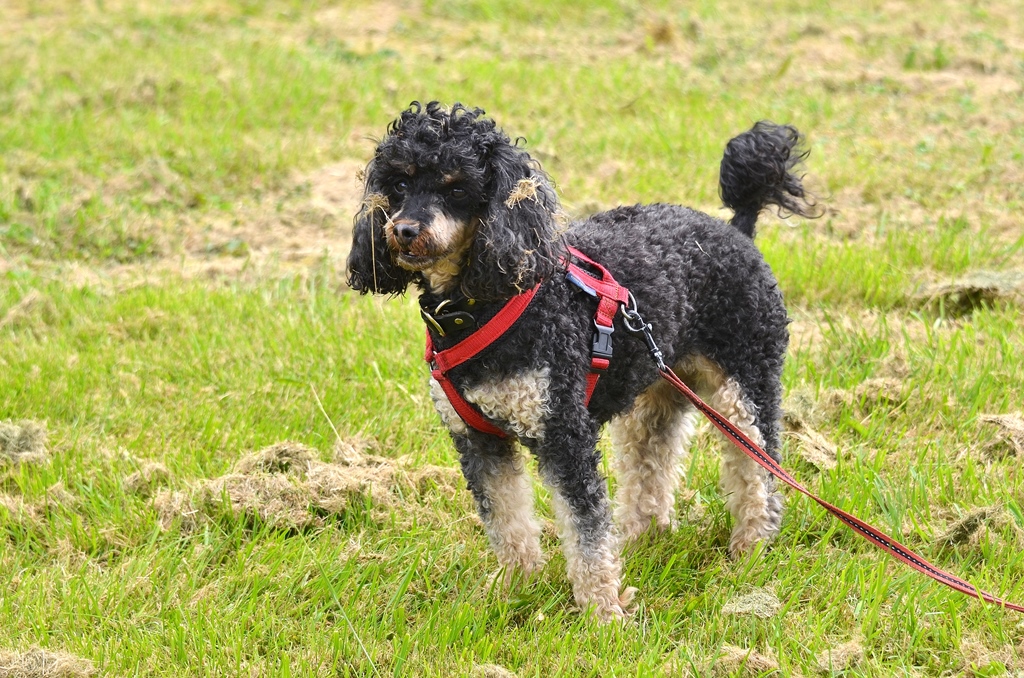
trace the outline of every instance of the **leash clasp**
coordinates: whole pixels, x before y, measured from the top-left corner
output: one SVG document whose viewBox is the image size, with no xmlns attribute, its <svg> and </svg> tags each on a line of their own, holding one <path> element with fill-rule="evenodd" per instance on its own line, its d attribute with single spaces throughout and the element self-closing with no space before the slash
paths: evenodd
<svg viewBox="0 0 1024 678">
<path fill-rule="evenodd" d="M 638 310 L 636 301 L 631 292 L 628 295 L 628 302 L 623 307 L 623 324 L 629 332 L 635 335 L 642 335 L 651 356 L 657 365 L 658 369 L 663 372 L 668 369 L 664 362 L 664 355 L 653 338 L 653 327 L 643 319 Z"/>
</svg>

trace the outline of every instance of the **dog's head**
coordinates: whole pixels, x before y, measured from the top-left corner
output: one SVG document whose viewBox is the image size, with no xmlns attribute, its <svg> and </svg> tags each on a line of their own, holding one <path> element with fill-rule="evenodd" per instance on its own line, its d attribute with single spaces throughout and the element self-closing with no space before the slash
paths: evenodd
<svg viewBox="0 0 1024 678">
<path fill-rule="evenodd" d="M 390 125 L 366 169 L 363 204 L 355 219 L 352 249 L 347 261 L 349 286 L 361 292 L 400 294 L 414 281 L 439 294 L 458 289 L 468 297 L 484 300 L 504 300 L 529 288 L 556 270 L 562 249 L 556 231 L 557 197 L 547 178 L 526 152 L 520 149 L 478 109 L 467 109 L 458 103 L 449 110 L 434 101 L 423 107 L 416 101 Z"/>
</svg>

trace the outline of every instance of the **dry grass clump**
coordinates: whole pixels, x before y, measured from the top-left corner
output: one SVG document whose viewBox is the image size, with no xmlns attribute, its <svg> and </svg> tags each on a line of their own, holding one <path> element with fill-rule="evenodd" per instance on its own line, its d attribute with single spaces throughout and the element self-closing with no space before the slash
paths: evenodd
<svg viewBox="0 0 1024 678">
<path fill-rule="evenodd" d="M 793 438 L 799 443 L 797 451 L 802 459 L 819 470 L 830 470 L 835 468 L 837 464 L 838 454 L 837 446 L 816 430 L 805 420 L 794 412 L 786 411 L 783 420 L 785 430 L 783 435 Z"/>
<path fill-rule="evenodd" d="M 494 664 L 482 664 L 474 667 L 471 673 L 471 678 L 516 678 L 516 674 L 502 666 Z"/>
<path fill-rule="evenodd" d="M 166 466 L 158 462 L 151 462 L 145 464 L 137 471 L 129 475 L 125 480 L 125 487 L 128 492 L 143 497 L 149 497 L 158 486 L 165 483 L 169 479 L 170 474 Z"/>
<path fill-rule="evenodd" d="M 856 667 L 865 659 L 865 649 L 860 639 L 854 639 L 835 647 L 828 648 L 816 657 L 816 667 L 819 674 L 832 675 L 844 673 Z"/>
<path fill-rule="evenodd" d="M 776 616 L 782 608 L 782 603 L 773 591 L 758 588 L 727 601 L 721 610 L 723 615 L 751 615 L 763 618 L 770 618 Z"/>
<path fill-rule="evenodd" d="M 47 434 L 45 425 L 38 422 L 25 420 L 16 423 L 7 421 L 0 423 L 0 466 L 9 463 L 17 464 L 26 463 L 37 463 L 46 462 L 48 455 L 45 447 Z"/>
<path fill-rule="evenodd" d="M 45 509 L 49 510 L 54 509 L 66 509 L 71 510 L 75 508 L 79 505 L 79 499 L 68 491 L 64 486 L 63 481 L 59 481 L 47 489 L 42 503 Z"/>
<path fill-rule="evenodd" d="M 23 497 L 4 494 L 0 494 L 0 517 L 5 517 L 6 520 L 29 529 L 37 528 L 43 519 L 42 513 L 38 507 L 24 501 Z"/>
<path fill-rule="evenodd" d="M 986 447 L 986 452 L 989 457 L 998 459 L 1010 456 L 1024 456 L 1024 417 L 1019 414 L 1008 414 L 1004 415 L 980 415 L 981 421 L 995 425 L 998 429 L 996 439 Z"/>
<path fill-rule="evenodd" d="M 755 650 L 724 644 L 717 653 L 701 661 L 696 666 L 691 660 L 684 660 L 678 651 L 672 653 L 669 658 L 660 668 L 660 674 L 665 676 L 693 678 L 747 676 L 753 677 L 782 675 L 779 663 L 770 653 L 763 654 Z M 799 676 L 798 672 L 786 675 Z"/>
<path fill-rule="evenodd" d="M 1024 546 L 1024 530 L 1019 527 L 1009 512 L 1003 506 L 991 506 L 976 509 L 950 524 L 934 541 L 942 549 L 958 548 L 979 549 L 983 541 L 1003 538 L 1003 534 L 1009 532 L 1013 541 L 1017 547 Z"/>
<path fill-rule="evenodd" d="M 36 290 L 32 290 L 13 306 L 0 316 L 0 330 L 8 327 L 31 326 L 52 321 L 56 315 L 56 309 L 53 300 Z"/>
<path fill-rule="evenodd" d="M 882 405 L 895 408 L 903 405 L 906 401 L 903 395 L 904 383 L 902 379 L 889 377 L 879 377 L 865 380 L 854 389 L 852 393 L 854 404 L 862 404 L 866 406 Z"/>
<path fill-rule="evenodd" d="M 369 500 L 375 511 L 387 510 L 400 504 L 401 496 L 396 490 L 401 483 L 419 492 L 431 483 L 454 487 L 458 473 L 452 469 L 430 466 L 411 470 L 402 461 L 366 454 L 366 444 L 359 441 L 339 441 L 332 462 L 321 462 L 315 449 L 294 442 L 282 442 L 241 458 L 229 473 L 218 478 L 201 482 L 189 492 L 162 492 L 154 500 L 163 529 L 169 529 L 177 522 L 185 532 L 194 529 L 203 522 L 223 514 L 226 510 L 278 528 L 300 530 L 321 526 L 327 516 L 344 514 L 354 502 L 362 503 Z"/>
<path fill-rule="evenodd" d="M 780 667 L 776 659 L 770 654 L 761 654 L 755 650 L 742 648 L 725 644 L 706 675 L 716 676 L 761 676 L 772 675 L 780 671 Z"/>
<path fill-rule="evenodd" d="M 998 304 L 1024 301 L 1024 272 L 1016 271 L 976 271 L 962 278 L 924 285 L 911 298 L 920 306 L 936 312 L 942 311 L 947 317 L 959 317 L 971 314 L 978 308 L 994 306 Z"/>
<path fill-rule="evenodd" d="M 56 652 L 34 647 L 26 652 L 14 652 L 0 651 L 0 678 L 80 678 L 94 675 L 98 672 L 91 661 L 62 652 Z"/>
</svg>

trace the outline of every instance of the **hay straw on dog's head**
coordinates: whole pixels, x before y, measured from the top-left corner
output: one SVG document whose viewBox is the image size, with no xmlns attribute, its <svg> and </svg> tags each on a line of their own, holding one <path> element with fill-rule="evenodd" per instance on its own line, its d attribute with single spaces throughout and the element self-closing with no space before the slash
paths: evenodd
<svg viewBox="0 0 1024 678">
<path fill-rule="evenodd" d="M 540 185 L 538 179 L 531 177 L 518 181 L 505 202 L 505 206 L 511 209 L 526 199 L 537 200 L 537 193 Z"/>
<path fill-rule="evenodd" d="M 361 207 L 361 211 L 370 212 L 380 210 L 386 213 L 390 209 L 390 205 L 388 197 L 381 193 L 368 193 L 363 199 Z"/>
</svg>

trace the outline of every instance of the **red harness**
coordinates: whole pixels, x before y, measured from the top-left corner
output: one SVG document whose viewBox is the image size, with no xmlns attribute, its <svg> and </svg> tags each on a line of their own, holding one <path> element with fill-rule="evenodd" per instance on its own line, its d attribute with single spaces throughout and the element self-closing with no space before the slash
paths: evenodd
<svg viewBox="0 0 1024 678">
<path fill-rule="evenodd" d="M 498 339 L 519 319 L 530 303 L 540 286 L 539 282 L 534 288 L 514 297 L 490 320 L 481 328 L 450 348 L 439 352 L 435 351 L 429 328 L 426 334 L 426 360 L 431 368 L 432 377 L 439 383 L 452 406 L 467 425 L 480 432 L 506 439 L 507 434 L 487 420 L 478 408 L 465 400 L 446 375 L 449 370 L 472 359 Z M 594 319 L 595 331 L 592 347 L 590 371 L 588 375 L 584 403 L 589 403 L 600 376 L 609 367 L 612 354 L 611 334 L 614 330 L 613 321 L 621 305 L 629 300 L 629 291 L 617 283 L 609 271 L 576 249 L 569 247 L 569 253 L 575 258 L 594 268 L 601 277 L 597 277 L 569 259 L 567 266 L 567 279 L 588 294 L 599 300 Z"/>
</svg>

